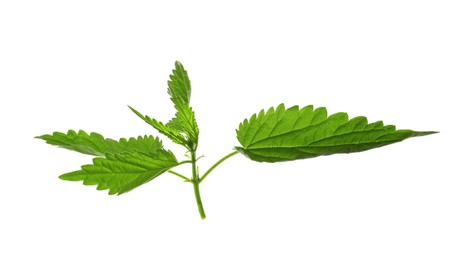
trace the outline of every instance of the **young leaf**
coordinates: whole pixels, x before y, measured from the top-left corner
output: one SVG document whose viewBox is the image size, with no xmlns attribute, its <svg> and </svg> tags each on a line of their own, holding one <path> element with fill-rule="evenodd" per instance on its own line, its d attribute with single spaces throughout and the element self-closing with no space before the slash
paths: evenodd
<svg viewBox="0 0 468 260">
<path fill-rule="evenodd" d="M 175 143 L 185 145 L 187 144 L 187 141 L 183 135 L 179 133 L 176 129 L 172 128 L 157 120 L 143 115 L 135 109 L 129 106 L 128 106 L 135 114 L 147 123 L 152 126 L 156 129 L 162 134 L 166 136 Z"/>
<path fill-rule="evenodd" d="M 183 145 L 192 150 L 196 148 L 198 141 L 199 129 L 195 119 L 194 113 L 192 109 L 189 105 L 190 101 L 191 90 L 190 81 L 187 73 L 180 62 L 175 62 L 175 68 L 170 76 L 170 80 L 168 82 L 168 92 L 173 102 L 176 109 L 176 116 L 166 124 L 149 117 L 150 116 L 145 116 L 130 106 L 129 107 L 136 115 L 155 128 L 162 134 L 164 134 L 174 142 Z"/>
<path fill-rule="evenodd" d="M 313 106 L 307 106 L 300 109 L 296 106 L 286 109 L 282 103 L 275 109 L 271 108 L 265 113 L 263 109 L 258 115 L 254 115 L 248 120 L 244 120 L 237 131 L 237 137 L 242 147 L 235 147 L 239 151 L 254 161 L 265 162 L 275 162 L 309 158 L 340 153 L 348 153 L 364 151 L 401 141 L 407 138 L 432 134 L 437 132 L 420 132 L 409 130 L 396 130 L 393 125 L 383 125 L 382 120 L 368 125 L 367 118 L 360 116 L 349 120 L 347 113 L 338 113 L 328 116 L 325 108 L 313 108 Z"/>
<path fill-rule="evenodd" d="M 187 71 L 184 68 L 182 64 L 178 60 L 175 63 L 175 68 L 170 76 L 170 80 L 168 82 L 168 93 L 171 97 L 171 99 L 175 105 L 182 104 L 189 106 L 190 102 L 191 90 L 191 86 Z"/>
<path fill-rule="evenodd" d="M 106 154 L 105 158 L 99 157 L 94 159 L 93 164 L 82 166 L 80 170 L 61 175 L 60 178 L 64 180 L 75 181 L 83 181 L 83 185 L 98 185 L 97 190 L 109 190 L 109 195 L 125 193 L 153 179 L 178 164 L 177 160 L 171 152 L 160 149 L 157 153 L 145 154 L 137 152 L 133 152 L 121 154 Z"/>
<path fill-rule="evenodd" d="M 190 148 L 195 150 L 198 142 L 199 129 L 195 119 L 195 115 L 190 105 L 191 87 L 188 75 L 183 66 L 180 62 L 176 61 L 175 64 L 175 68 L 170 76 L 170 80 L 168 82 L 168 92 L 177 111 L 175 117 L 166 126 L 171 128 L 185 135 Z"/>
<path fill-rule="evenodd" d="M 55 132 L 51 135 L 44 135 L 36 137 L 37 138 L 45 140 L 48 144 L 90 155 L 103 156 L 107 153 L 111 153 L 118 154 L 126 152 L 130 152 L 155 153 L 163 147 L 159 138 L 151 136 L 140 136 L 137 138 L 132 138 L 128 139 L 122 138 L 118 141 L 109 138 L 105 138 L 101 135 L 93 132 L 89 134 L 81 130 L 77 133 L 70 129 L 67 133 Z"/>
<path fill-rule="evenodd" d="M 198 142 L 199 129 L 195 119 L 194 111 L 189 107 L 184 105 L 179 107 L 175 117 L 170 121 L 166 125 L 166 126 L 175 130 L 185 135 L 187 139 L 187 142 L 197 144 Z"/>
</svg>

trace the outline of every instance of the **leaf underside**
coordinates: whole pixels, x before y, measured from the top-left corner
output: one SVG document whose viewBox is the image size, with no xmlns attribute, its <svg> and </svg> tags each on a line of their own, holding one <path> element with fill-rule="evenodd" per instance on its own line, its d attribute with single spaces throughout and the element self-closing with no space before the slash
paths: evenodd
<svg viewBox="0 0 468 260">
<path fill-rule="evenodd" d="M 83 185 L 97 185 L 97 190 L 109 190 L 109 195 L 125 193 L 153 179 L 178 164 L 177 160 L 171 152 L 160 149 L 157 153 L 150 154 L 146 154 L 138 152 L 131 152 L 120 154 L 108 154 L 104 157 L 98 157 L 93 159 L 93 164 L 82 166 L 80 170 L 61 175 L 60 178 L 64 180 L 75 181 L 83 181 Z"/>
<path fill-rule="evenodd" d="M 107 153 L 118 154 L 126 152 L 131 152 L 154 153 L 163 148 L 162 143 L 159 138 L 151 136 L 140 136 L 136 138 L 132 138 L 128 139 L 122 138 L 117 141 L 109 138 L 105 138 L 101 135 L 93 132 L 89 134 L 81 130 L 77 132 L 70 130 L 67 133 L 55 132 L 51 135 L 44 135 L 36 137 L 37 138 L 45 140 L 48 144 L 90 155 L 103 156 Z"/>
<path fill-rule="evenodd" d="M 276 162 L 310 158 L 325 155 L 359 152 L 395 143 L 411 137 L 422 136 L 437 133 L 430 131 L 421 132 L 410 130 L 396 130 L 394 125 L 385 125 L 380 121 L 368 124 L 366 117 L 361 116 L 349 119 L 347 114 L 342 112 L 327 116 L 327 111 L 323 107 L 314 109 L 313 106 L 307 106 L 300 109 L 297 105 L 286 109 L 283 103 L 276 108 L 270 108 L 267 112 L 263 110 L 259 113 L 252 116 L 249 120 L 245 119 L 239 126 L 237 130 L 237 137 L 241 145 L 237 150 L 252 160 L 262 162 Z"/>
</svg>

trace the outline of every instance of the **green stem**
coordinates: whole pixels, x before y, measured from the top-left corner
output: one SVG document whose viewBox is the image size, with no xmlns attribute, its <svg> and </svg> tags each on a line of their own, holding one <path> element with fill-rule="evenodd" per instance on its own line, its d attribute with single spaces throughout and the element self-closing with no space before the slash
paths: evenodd
<svg viewBox="0 0 468 260">
<path fill-rule="evenodd" d="M 168 171 L 168 172 L 174 175 L 184 179 L 185 181 L 190 182 L 191 182 L 191 180 L 185 176 L 181 174 L 171 170 Z"/>
<path fill-rule="evenodd" d="M 231 157 L 240 152 L 236 151 L 235 151 L 225 156 L 218 161 L 206 171 L 202 177 L 200 178 L 199 183 L 201 183 L 208 175 L 210 173 L 219 165 L 226 160 Z"/>
<path fill-rule="evenodd" d="M 194 192 L 196 200 L 199 213 L 201 218 L 204 219 L 206 218 L 200 194 L 199 183 L 200 183 L 200 179 L 198 174 L 198 170 L 196 164 L 196 153 L 193 149 L 193 151 L 191 151 L 192 171 L 192 178 L 191 182 L 192 182 L 194 188 Z"/>
<path fill-rule="evenodd" d="M 179 165 L 181 165 L 187 163 L 192 163 L 192 161 L 190 160 L 187 160 L 179 162 L 178 166 Z"/>
</svg>

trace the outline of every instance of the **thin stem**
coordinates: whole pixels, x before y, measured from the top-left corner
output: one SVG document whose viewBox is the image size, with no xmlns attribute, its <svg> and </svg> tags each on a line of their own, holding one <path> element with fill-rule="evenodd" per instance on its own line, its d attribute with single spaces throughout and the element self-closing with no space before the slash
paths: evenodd
<svg viewBox="0 0 468 260">
<path fill-rule="evenodd" d="M 192 163 L 192 161 L 190 160 L 186 160 L 179 162 L 178 166 L 179 165 L 180 165 L 188 163 Z"/>
<path fill-rule="evenodd" d="M 200 194 L 199 184 L 200 182 L 198 171 L 196 164 L 196 154 L 195 150 L 191 150 L 192 174 L 192 178 L 191 182 L 192 182 L 194 188 L 194 192 L 200 216 L 203 219 L 207 218 L 206 217 L 203 206 Z"/>
<path fill-rule="evenodd" d="M 174 175 L 184 179 L 185 181 L 190 182 L 191 182 L 191 180 L 185 176 L 181 174 L 171 170 L 168 171 L 168 172 Z"/>
<path fill-rule="evenodd" d="M 208 175 L 210 173 L 219 165 L 226 160 L 231 157 L 240 152 L 237 151 L 235 151 L 225 156 L 218 161 L 208 169 L 200 179 L 199 182 L 201 183 Z"/>
</svg>

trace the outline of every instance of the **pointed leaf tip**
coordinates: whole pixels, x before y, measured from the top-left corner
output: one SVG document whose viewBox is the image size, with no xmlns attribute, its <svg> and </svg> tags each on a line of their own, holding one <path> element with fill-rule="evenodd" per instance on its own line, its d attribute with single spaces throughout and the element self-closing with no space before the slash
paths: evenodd
<svg viewBox="0 0 468 260">
<path fill-rule="evenodd" d="M 419 136 L 422 136 L 436 134 L 441 133 L 438 131 L 421 131 L 417 133 L 420 133 Z"/>
</svg>

